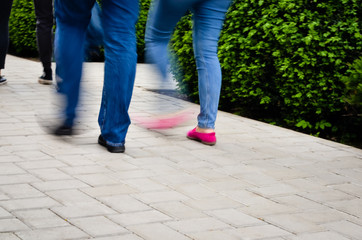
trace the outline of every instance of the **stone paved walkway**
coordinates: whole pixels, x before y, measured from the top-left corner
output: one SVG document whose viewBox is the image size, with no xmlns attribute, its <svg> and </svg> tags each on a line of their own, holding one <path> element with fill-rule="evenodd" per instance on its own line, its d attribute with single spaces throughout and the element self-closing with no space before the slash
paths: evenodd
<svg viewBox="0 0 362 240">
<path fill-rule="evenodd" d="M 198 106 L 146 90 L 157 87 L 156 77 L 148 65 L 138 65 L 136 84 L 130 113 L 132 117 L 156 115 L 158 111 L 156 105 L 168 110 L 187 108 L 193 110 L 193 118 L 178 127 L 166 130 L 147 130 L 133 123 L 129 128 L 125 154 L 110 154 L 96 143 L 99 133 L 97 118 L 101 93 L 103 70 L 103 63 L 85 63 L 82 99 L 79 122 L 80 135 L 59 139 L 47 134 L 42 125 L 51 119 L 57 119 L 57 112 L 61 104 L 54 93 L 54 87 L 37 84 L 37 78 L 41 72 L 40 63 L 8 56 L 5 74 L 9 82 L 0 88 L 0 239 L 50 240 L 54 239 L 141 240 L 250 240 L 263 239 L 267 240 L 324 239 L 329 240 L 362 239 L 362 150 L 222 112 L 218 114 L 217 127 L 218 144 L 211 147 L 186 139 L 186 131 L 195 126 Z"/>
</svg>

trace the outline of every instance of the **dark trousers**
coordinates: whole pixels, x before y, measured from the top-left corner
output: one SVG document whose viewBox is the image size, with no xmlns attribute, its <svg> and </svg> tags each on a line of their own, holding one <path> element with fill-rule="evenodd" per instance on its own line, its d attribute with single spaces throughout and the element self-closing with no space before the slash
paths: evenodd
<svg viewBox="0 0 362 240">
<path fill-rule="evenodd" d="M 34 0 L 34 5 L 36 17 L 36 32 L 38 48 L 40 59 L 42 63 L 45 72 L 51 72 L 51 62 L 53 50 L 53 40 L 52 42 L 53 34 L 53 0 Z"/>
<path fill-rule="evenodd" d="M 12 4 L 13 0 L 1 0 L 0 7 L 0 69 L 4 69 L 5 64 L 5 60 L 7 52 L 9 41 L 9 28 L 8 26 L 11 9 Z"/>
</svg>

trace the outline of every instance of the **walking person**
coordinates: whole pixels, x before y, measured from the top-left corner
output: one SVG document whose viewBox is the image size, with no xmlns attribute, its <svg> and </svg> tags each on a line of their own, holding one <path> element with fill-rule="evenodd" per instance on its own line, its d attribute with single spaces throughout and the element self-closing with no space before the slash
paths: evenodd
<svg viewBox="0 0 362 240">
<path fill-rule="evenodd" d="M 43 74 L 39 77 L 38 82 L 45 85 L 52 84 L 53 77 L 52 72 L 51 61 L 53 53 L 53 0 L 34 0 L 34 6 L 36 18 L 36 31 L 37 43 L 40 60 L 42 64 L 43 68 Z"/>
<path fill-rule="evenodd" d="M 149 60 L 157 66 L 163 76 L 166 77 L 167 73 L 168 57 L 168 51 L 167 47 L 174 29 L 177 23 L 184 14 L 189 10 L 192 12 L 193 26 L 193 36 L 194 52 L 198 74 L 198 82 L 200 105 L 200 112 L 198 116 L 198 123 L 196 127 L 187 133 L 187 138 L 196 140 L 208 145 L 214 145 L 216 141 L 215 131 L 214 131 L 220 95 L 222 78 L 220 65 L 217 53 L 219 36 L 222 29 L 226 13 L 232 1 L 230 0 L 155 0 L 149 14 L 145 37 L 146 43 L 146 55 Z"/>
<path fill-rule="evenodd" d="M 131 121 L 128 112 L 133 90 L 137 62 L 135 25 L 138 17 L 139 6 L 139 2 L 135 0 L 102 0 L 102 24 L 104 32 L 105 62 L 105 69 L 103 91 L 98 121 L 101 133 L 97 142 L 111 152 L 125 152 L 125 138 Z M 91 16 L 91 11 L 96 0 L 84 0 L 80 1 L 68 0 L 55 0 L 55 14 L 57 27 L 56 31 L 55 42 L 56 78 L 58 86 L 58 91 L 65 96 L 66 102 L 64 109 L 64 121 L 54 132 L 55 135 L 71 135 L 76 115 L 76 108 L 78 104 L 80 89 L 80 84 L 82 73 L 82 65 L 84 58 L 84 43 L 87 29 Z"/>
<path fill-rule="evenodd" d="M 1 0 L 0 7 L 0 85 L 6 84 L 7 83 L 7 79 L 2 75 L 1 74 L 1 70 L 5 68 L 5 61 L 9 43 L 9 19 L 11 11 L 13 0 Z"/>
</svg>

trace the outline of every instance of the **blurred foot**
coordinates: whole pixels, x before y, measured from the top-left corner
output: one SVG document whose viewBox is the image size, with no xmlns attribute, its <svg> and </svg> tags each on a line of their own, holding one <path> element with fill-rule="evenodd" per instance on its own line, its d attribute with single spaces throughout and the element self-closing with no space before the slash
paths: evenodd
<svg viewBox="0 0 362 240">
<path fill-rule="evenodd" d="M 54 135 L 59 136 L 69 136 L 73 135 L 73 130 L 72 126 L 61 125 L 57 127 L 53 132 Z"/>
<path fill-rule="evenodd" d="M 138 117 L 134 118 L 135 122 L 141 126 L 145 128 L 152 129 L 166 129 L 175 127 L 187 121 L 191 118 L 192 114 L 192 110 L 183 110 L 183 111 L 175 113 L 164 115 L 163 115 L 156 117 Z"/>
<path fill-rule="evenodd" d="M 3 77 L 5 76 L 0 76 L 0 85 L 6 84 L 7 83 L 7 79 L 5 78 Z"/>
</svg>

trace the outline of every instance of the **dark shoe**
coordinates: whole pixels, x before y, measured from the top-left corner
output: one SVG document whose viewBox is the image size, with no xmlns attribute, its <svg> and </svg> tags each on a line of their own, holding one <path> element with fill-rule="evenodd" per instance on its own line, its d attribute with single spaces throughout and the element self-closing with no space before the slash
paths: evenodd
<svg viewBox="0 0 362 240">
<path fill-rule="evenodd" d="M 53 133 L 54 135 L 59 136 L 68 136 L 73 135 L 73 128 L 70 126 L 62 125 L 58 127 L 53 131 Z"/>
<path fill-rule="evenodd" d="M 38 81 L 40 84 L 47 85 L 51 85 L 53 81 L 52 75 L 51 71 L 50 73 L 46 73 L 44 72 L 42 76 L 39 77 Z"/>
<path fill-rule="evenodd" d="M 124 144 L 123 144 L 119 146 L 112 146 L 108 144 L 107 143 L 106 141 L 102 136 L 101 134 L 98 139 L 98 144 L 101 144 L 99 145 L 106 147 L 109 152 L 114 153 L 123 153 L 125 151 L 125 147 Z"/>
<path fill-rule="evenodd" d="M 0 76 L 0 85 L 6 84 L 7 83 L 7 79 L 2 76 Z"/>
</svg>

